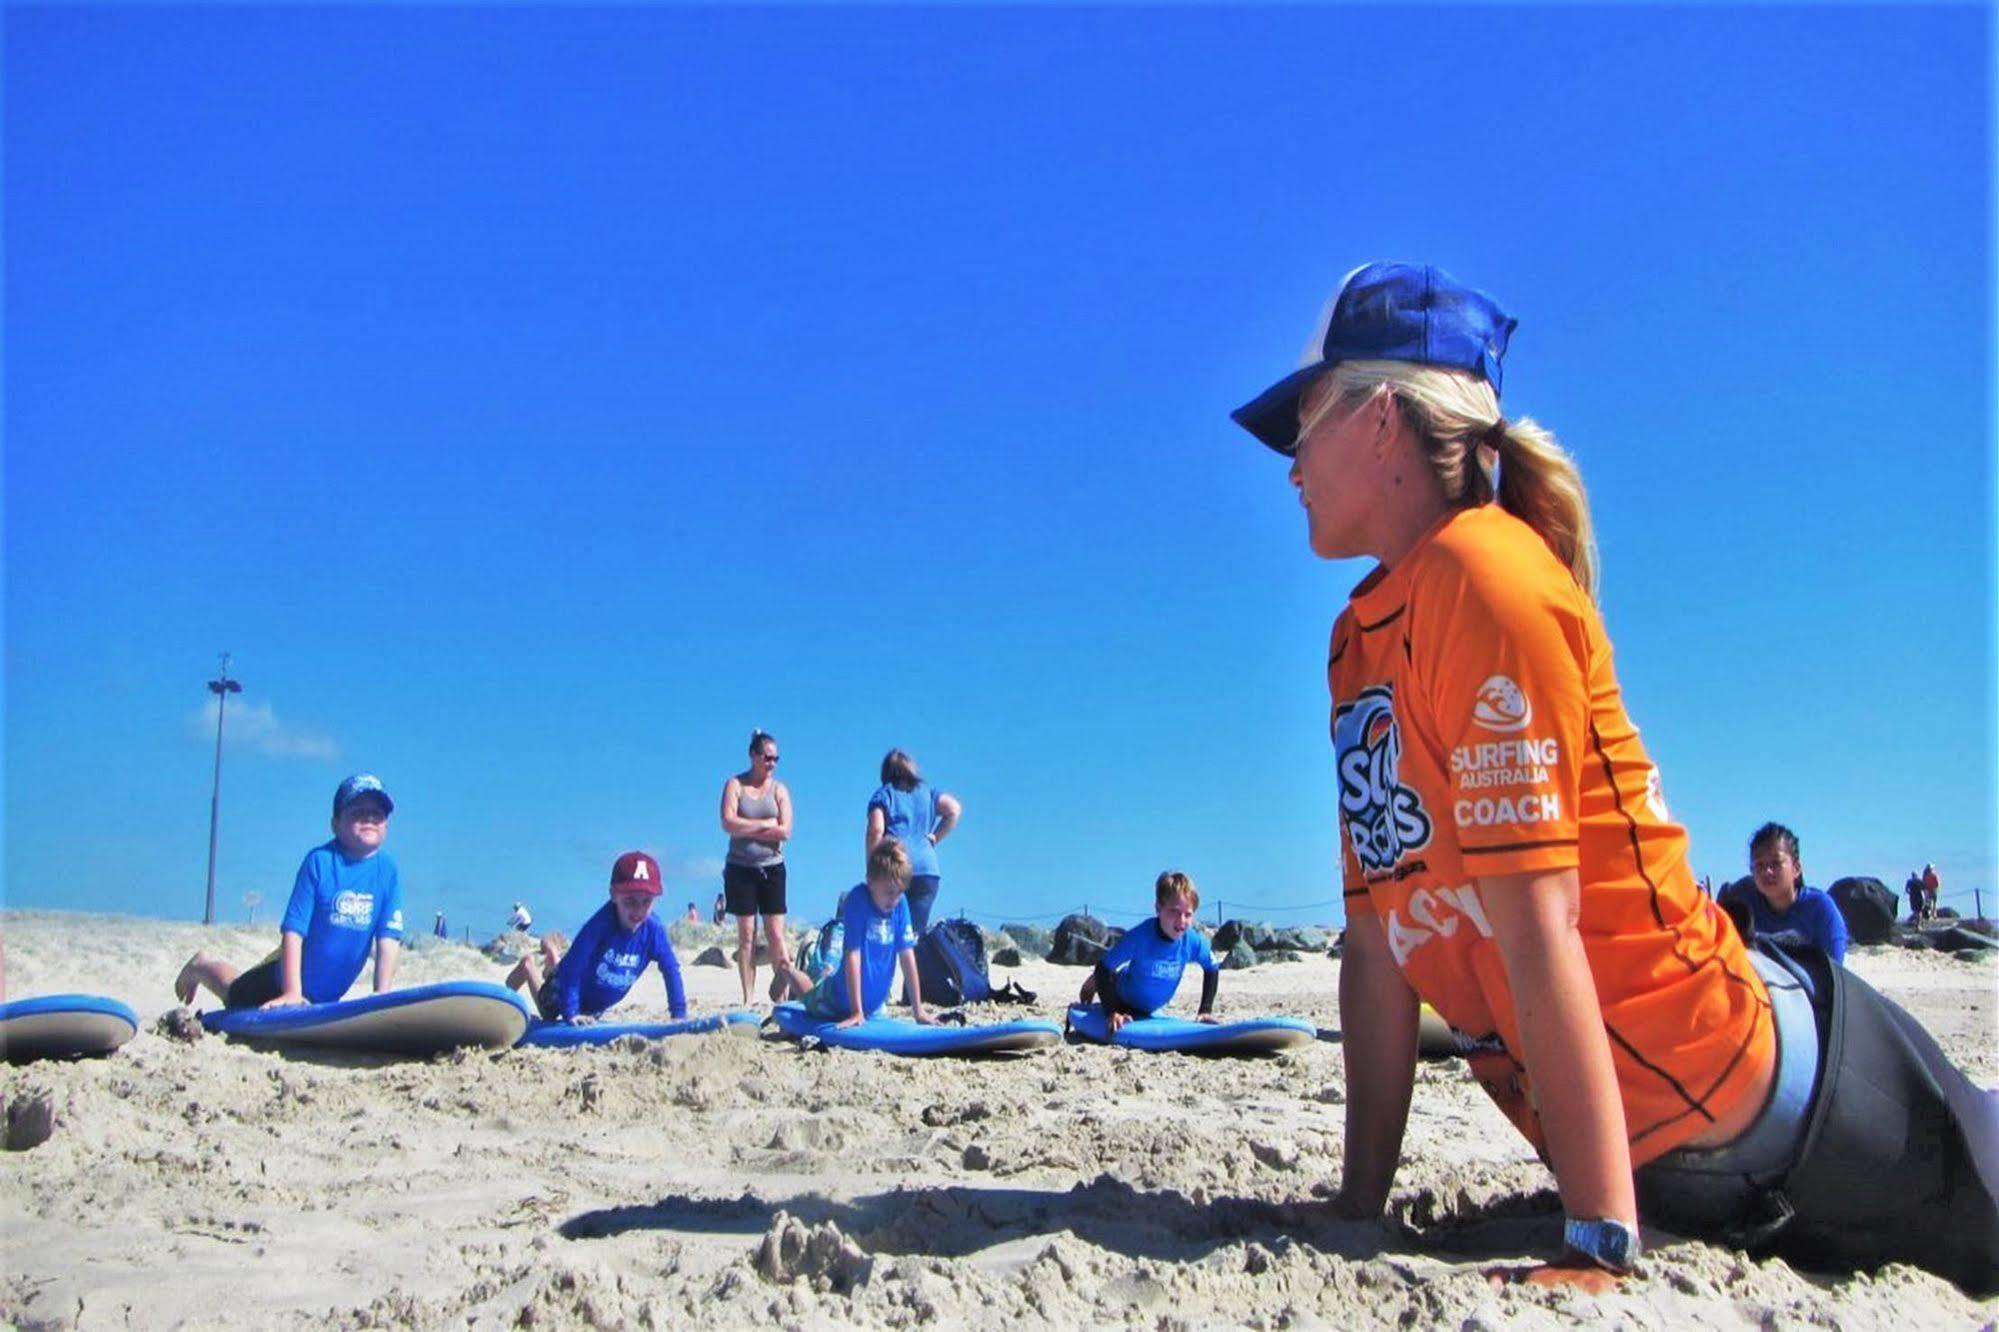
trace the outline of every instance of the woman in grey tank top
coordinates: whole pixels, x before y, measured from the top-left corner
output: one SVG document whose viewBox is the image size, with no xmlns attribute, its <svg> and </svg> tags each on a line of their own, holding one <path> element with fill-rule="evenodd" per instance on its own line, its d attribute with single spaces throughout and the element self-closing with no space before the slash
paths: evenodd
<svg viewBox="0 0 1999 1332">
<path fill-rule="evenodd" d="M 755 939 L 757 918 L 762 917 L 770 957 L 776 974 L 771 993 L 774 1000 L 810 989 L 810 981 L 792 964 L 785 932 L 786 882 L 783 846 L 792 834 L 792 808 L 787 788 L 774 774 L 781 755 L 775 738 L 759 730 L 753 732 L 749 744 L 750 768 L 727 779 L 720 802 L 720 823 L 730 839 L 723 877 L 727 911 L 737 918 L 738 966 L 744 1004 L 750 1004 L 755 984 Z"/>
</svg>

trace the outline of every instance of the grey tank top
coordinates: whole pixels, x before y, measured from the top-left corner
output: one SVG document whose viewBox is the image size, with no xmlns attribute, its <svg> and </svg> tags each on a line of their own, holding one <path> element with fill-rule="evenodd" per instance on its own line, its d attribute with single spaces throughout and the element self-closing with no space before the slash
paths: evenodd
<svg viewBox="0 0 1999 1332">
<path fill-rule="evenodd" d="M 726 859 L 728 863 L 753 867 L 760 867 L 780 863 L 783 859 L 782 845 L 765 841 L 731 836 Z M 752 795 L 748 789 L 739 787 L 736 814 L 744 819 L 776 819 L 779 815 L 774 778 L 766 787 L 763 795 Z"/>
</svg>

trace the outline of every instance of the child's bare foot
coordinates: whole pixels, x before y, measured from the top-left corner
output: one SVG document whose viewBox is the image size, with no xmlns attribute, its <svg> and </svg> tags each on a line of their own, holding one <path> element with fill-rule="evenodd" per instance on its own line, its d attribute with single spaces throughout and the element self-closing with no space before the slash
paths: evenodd
<svg viewBox="0 0 1999 1332">
<path fill-rule="evenodd" d="M 209 962 L 205 953 L 198 952 L 183 966 L 174 983 L 174 992 L 179 1003 L 184 1006 L 192 1004 L 199 987 L 197 969 Z"/>
</svg>

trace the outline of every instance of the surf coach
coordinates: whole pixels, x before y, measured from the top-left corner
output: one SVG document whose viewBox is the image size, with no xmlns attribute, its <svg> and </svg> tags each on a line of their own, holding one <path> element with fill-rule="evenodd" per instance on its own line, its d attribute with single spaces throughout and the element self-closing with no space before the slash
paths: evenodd
<svg viewBox="0 0 1999 1332">
<path fill-rule="evenodd" d="M 1598 557 L 1577 465 L 1543 427 L 1501 414 L 1502 365 L 1516 322 L 1491 298 L 1432 266 L 1374 262 L 1351 273 L 1326 308 L 1299 368 L 1231 415 L 1287 459 L 1318 557 L 1376 559 L 1332 628 L 1329 669 L 1348 930 L 1339 988 L 1348 1082 L 1344 1174 L 1334 1207 L 1348 1218 L 1378 1217 L 1391 1187 L 1412 1093 L 1420 997 L 1450 1023 L 1477 1079 L 1552 1169 L 1566 1216 L 1563 1255 L 1525 1279 L 1604 1290 L 1639 1261 L 1641 1202 L 1645 1222 L 1835 1271 L 1907 1260 L 1984 1294 L 1999 1289 L 1999 1101 L 1966 1080 L 1908 1014 L 1814 950 L 1749 944 L 1693 881 L 1684 830 L 1670 819 L 1658 773 L 1625 711 L 1594 596 Z"/>
</svg>

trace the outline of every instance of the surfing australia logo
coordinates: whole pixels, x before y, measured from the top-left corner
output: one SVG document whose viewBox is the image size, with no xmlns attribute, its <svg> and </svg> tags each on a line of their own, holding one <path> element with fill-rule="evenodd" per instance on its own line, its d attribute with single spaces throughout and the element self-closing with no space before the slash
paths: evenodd
<svg viewBox="0 0 1999 1332">
<path fill-rule="evenodd" d="M 1334 713 L 1334 739 L 1341 808 L 1350 844 L 1364 870 L 1391 870 L 1405 852 L 1423 849 L 1431 839 L 1433 825 L 1416 791 L 1398 781 L 1402 744 L 1393 706 L 1393 685 L 1377 685 L 1362 689 L 1352 702 L 1339 705 Z"/>
</svg>

